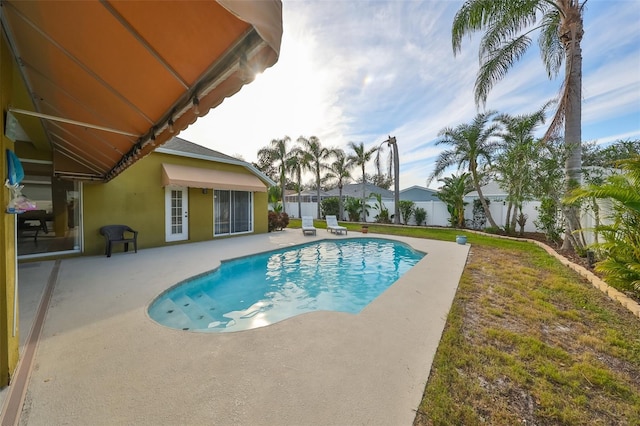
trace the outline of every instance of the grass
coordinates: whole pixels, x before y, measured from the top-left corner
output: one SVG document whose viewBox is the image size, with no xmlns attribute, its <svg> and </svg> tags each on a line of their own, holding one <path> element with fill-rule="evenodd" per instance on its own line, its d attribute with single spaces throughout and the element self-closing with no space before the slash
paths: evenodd
<svg viewBox="0 0 640 426">
<path fill-rule="evenodd" d="M 538 424 L 551 425 L 602 424 L 629 425 L 640 424 L 640 320 L 534 244 L 467 233 L 471 251 L 438 348 L 414 425 Z M 370 224 L 368 232 L 453 241 L 461 230 L 376 225 Z M 359 224 L 341 223 L 353 231 L 361 229 Z M 323 229 L 324 223 L 317 220 L 315 226 Z M 289 226 L 300 226 L 293 219 Z"/>
</svg>

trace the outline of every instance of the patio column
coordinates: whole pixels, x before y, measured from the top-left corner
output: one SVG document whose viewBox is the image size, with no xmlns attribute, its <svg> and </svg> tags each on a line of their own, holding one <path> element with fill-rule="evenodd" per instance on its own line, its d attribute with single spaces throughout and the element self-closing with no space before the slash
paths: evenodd
<svg viewBox="0 0 640 426">
<path fill-rule="evenodd" d="M 0 174 L 2 189 L 0 193 L 1 216 L 0 223 L 0 375 L 0 386 L 8 385 L 18 363 L 19 352 L 18 315 L 14 310 L 16 290 L 16 270 L 15 219 L 14 215 L 5 213 L 9 200 L 9 190 L 3 185 L 8 173 L 6 155 L 6 149 L 14 150 L 14 143 L 4 136 L 5 120 L 5 113 L 11 100 L 13 68 L 15 63 L 5 39 L 4 35 L 0 41 L 0 103 L 3 112 L 0 116 L 0 151 L 1 156 L 0 167 Z"/>
</svg>

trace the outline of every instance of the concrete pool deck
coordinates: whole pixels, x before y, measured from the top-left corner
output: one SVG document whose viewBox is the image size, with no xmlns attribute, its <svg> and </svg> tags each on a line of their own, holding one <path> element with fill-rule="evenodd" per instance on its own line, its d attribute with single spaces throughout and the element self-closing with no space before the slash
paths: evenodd
<svg viewBox="0 0 640 426">
<path fill-rule="evenodd" d="M 141 250 L 136 254 L 116 253 L 112 256 L 81 257 L 62 260 L 37 349 L 20 419 L 20 425 L 80 424 L 103 425 L 125 424 L 153 425 L 411 425 L 422 396 L 432 362 L 470 247 L 449 242 L 359 233 L 336 236 L 319 229 L 316 236 L 303 236 L 298 228 L 278 232 Z M 223 260 L 319 239 L 378 237 L 400 240 L 428 255 L 357 315 L 334 312 L 311 312 L 262 328 L 232 333 L 200 333 L 169 329 L 154 322 L 146 314 L 149 303 L 165 289 L 188 277 L 214 269 Z M 20 265 L 20 285 L 27 287 L 30 280 L 43 279 L 35 266 Z M 51 272 L 53 262 L 41 262 L 41 268 Z"/>
</svg>

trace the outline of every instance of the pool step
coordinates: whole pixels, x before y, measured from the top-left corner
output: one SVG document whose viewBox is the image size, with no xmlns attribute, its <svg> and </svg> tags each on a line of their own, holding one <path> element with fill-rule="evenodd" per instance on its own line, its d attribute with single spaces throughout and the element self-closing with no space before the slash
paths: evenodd
<svg viewBox="0 0 640 426">
<path fill-rule="evenodd" d="M 192 321 L 183 327 L 199 329 L 206 329 L 210 323 L 217 321 L 208 311 L 206 307 L 201 305 L 201 302 L 195 300 L 189 296 L 185 295 L 182 295 L 174 299 L 175 305 Z"/>
<path fill-rule="evenodd" d="M 171 299 L 164 299 L 151 310 L 149 311 L 149 315 L 157 321 L 169 327 L 180 329 L 184 329 L 186 327 L 191 327 L 191 320 L 183 310 Z"/>
</svg>

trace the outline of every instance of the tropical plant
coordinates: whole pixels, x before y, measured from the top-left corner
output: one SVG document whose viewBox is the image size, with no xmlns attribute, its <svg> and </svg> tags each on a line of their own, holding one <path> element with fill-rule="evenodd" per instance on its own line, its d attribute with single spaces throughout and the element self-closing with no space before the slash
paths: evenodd
<svg viewBox="0 0 640 426">
<path fill-rule="evenodd" d="M 498 130 L 496 123 L 489 124 L 490 119 L 496 114 L 493 110 L 483 113 L 478 113 L 471 124 L 461 124 L 454 128 L 447 127 L 439 132 L 440 139 L 436 141 L 437 145 L 448 145 L 452 147 L 441 152 L 437 158 L 434 170 L 428 179 L 428 183 L 441 176 L 446 169 L 452 166 L 457 166 L 459 171 L 466 167 L 470 174 L 472 183 L 484 210 L 488 221 L 492 227 L 498 227 L 491 214 L 481 188 L 481 181 L 482 173 L 480 166 L 491 163 L 492 157 L 499 145 L 493 138 Z"/>
<path fill-rule="evenodd" d="M 348 214 L 350 221 L 357 221 L 362 218 L 363 206 L 361 198 L 347 197 L 344 206 L 345 210 Z M 365 203 L 364 206 L 364 217 L 366 217 L 371 206 Z"/>
<path fill-rule="evenodd" d="M 418 226 L 422 225 L 425 221 L 427 217 L 427 213 L 425 209 L 421 207 L 416 207 L 415 211 L 414 212 L 414 216 L 417 227 Z"/>
<path fill-rule="evenodd" d="M 268 200 L 268 201 L 273 211 L 276 211 L 276 209 L 282 210 L 282 207 L 279 201 L 281 197 L 281 189 L 276 186 L 272 186 L 268 188 L 267 196 Z"/>
<path fill-rule="evenodd" d="M 414 202 L 410 200 L 402 200 L 400 201 L 399 202 L 399 210 L 402 217 L 402 222 L 406 225 L 414 213 L 415 207 L 415 202 Z"/>
<path fill-rule="evenodd" d="M 444 184 L 439 189 L 437 196 L 447 205 L 447 209 L 450 214 L 450 222 L 453 227 L 463 228 L 465 224 L 464 211 L 465 202 L 464 201 L 464 196 L 472 191 L 471 178 L 469 173 L 463 173 L 459 176 L 453 175 L 438 180 Z"/>
<path fill-rule="evenodd" d="M 358 143 L 350 142 L 349 147 L 353 150 L 353 154 L 349 155 L 348 159 L 349 158 L 355 166 L 360 166 L 362 171 L 362 192 L 361 205 L 366 207 L 366 198 L 365 194 L 366 182 L 365 165 L 372 159 L 373 155 L 378 149 L 376 146 L 368 150 L 365 149 L 363 142 Z M 364 208 L 361 212 L 362 216 L 362 221 L 366 223 L 366 212 Z"/>
<path fill-rule="evenodd" d="M 564 230 L 561 219 L 562 213 L 558 200 L 548 196 L 540 199 L 540 206 L 535 208 L 538 212 L 537 219 L 533 220 L 536 228 L 544 233 L 547 240 L 548 241 L 554 244 L 559 244 L 562 239 L 562 234 Z"/>
<path fill-rule="evenodd" d="M 391 223 L 389 211 L 384 204 L 381 194 L 377 193 L 371 193 L 368 197 L 374 197 L 376 201 L 373 208 L 379 212 L 375 217 L 377 223 Z"/>
<path fill-rule="evenodd" d="M 501 138 L 500 149 L 493 165 L 493 170 L 499 173 L 496 179 L 502 188 L 507 191 L 507 208 L 505 229 L 509 232 L 514 232 L 516 225 L 519 210 L 521 211 L 524 202 L 532 199 L 533 177 L 532 179 L 533 163 L 537 162 L 540 142 L 534 138 L 533 133 L 537 126 L 544 123 L 547 104 L 532 114 L 513 116 L 506 114 L 499 114 L 495 120 L 503 127 L 497 134 Z"/>
<path fill-rule="evenodd" d="M 640 296 L 640 156 L 619 162 L 624 174 L 616 174 L 608 177 L 603 185 L 588 185 L 574 190 L 566 201 L 570 203 L 585 197 L 612 200 L 612 209 L 609 216 L 610 224 L 600 225 L 595 228 L 602 235 L 604 242 L 594 245 L 604 259 L 597 263 L 595 269 L 603 274 L 607 282 L 619 288 L 633 291 L 636 295 Z"/>
<path fill-rule="evenodd" d="M 332 150 L 332 154 L 335 159 L 329 166 L 330 175 L 331 179 L 335 179 L 339 190 L 339 201 L 338 216 L 342 221 L 344 217 L 343 200 L 342 193 L 345 182 L 346 184 L 351 179 L 351 175 L 350 171 L 353 167 L 352 159 L 348 158 L 342 149 L 337 148 Z"/>
<path fill-rule="evenodd" d="M 557 110 L 543 139 L 548 140 L 564 125 L 564 139 L 568 154 L 565 170 L 565 192 L 567 193 L 581 181 L 581 114 L 582 60 L 581 43 L 584 32 L 583 25 L 584 6 L 588 0 L 467 0 L 455 16 L 452 27 L 452 40 L 454 55 L 460 52 L 463 38 L 470 33 L 484 30 L 479 49 L 480 67 L 475 84 L 475 104 L 484 104 L 491 89 L 525 53 L 531 44 L 531 34 L 538 34 L 538 44 L 549 79 L 558 76 L 564 61 L 565 76 L 557 104 Z M 569 227 L 567 234 L 579 228 L 578 209 L 574 206 L 568 206 L 564 211 Z M 564 238 L 567 245 L 574 239 Z"/>
<path fill-rule="evenodd" d="M 325 217 L 328 215 L 335 215 L 341 219 L 338 220 L 342 220 L 341 216 L 339 216 L 340 206 L 339 197 L 327 197 L 320 202 L 321 206 L 322 216 Z"/>
<path fill-rule="evenodd" d="M 319 218 L 321 214 L 320 205 L 321 175 L 322 171 L 328 169 L 327 162 L 332 154 L 330 150 L 322 146 L 318 138 L 312 135 L 308 140 L 301 135 L 296 141 L 301 145 L 300 149 L 304 151 L 303 161 L 304 167 L 313 173 L 315 177 L 317 196 L 317 214 Z"/>
<path fill-rule="evenodd" d="M 286 179 L 287 161 L 289 154 L 288 145 L 290 141 L 290 137 L 286 136 L 281 139 L 273 139 L 267 147 L 264 147 L 259 150 L 257 155 L 260 162 L 270 161 L 273 167 L 278 171 L 280 187 L 281 188 L 280 197 L 283 203 L 283 211 L 287 211 L 284 207 L 284 200 Z"/>
</svg>

